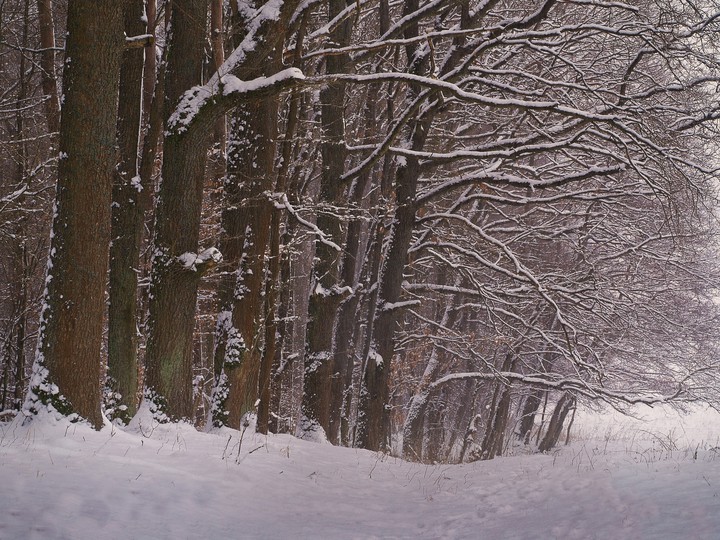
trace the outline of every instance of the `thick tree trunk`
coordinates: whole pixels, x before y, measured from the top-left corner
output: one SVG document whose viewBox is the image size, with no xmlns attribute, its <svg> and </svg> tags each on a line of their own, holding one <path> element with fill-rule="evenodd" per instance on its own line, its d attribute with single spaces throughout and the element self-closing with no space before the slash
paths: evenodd
<svg viewBox="0 0 720 540">
<path fill-rule="evenodd" d="M 198 284 L 202 271 L 182 264 L 178 256 L 197 253 L 204 180 L 204 168 L 213 118 L 200 115 L 193 124 L 192 129 L 166 136 L 161 184 L 157 202 L 149 310 L 148 335 L 146 358 L 146 396 L 170 419 L 193 419 L 192 378 L 192 340 L 195 323 L 194 319 Z M 202 68 L 207 0 L 178 0 L 172 6 L 171 27 L 165 85 L 165 119 L 169 117 L 184 91 L 201 82 L 200 77 Z"/>
<path fill-rule="evenodd" d="M 272 212 L 268 278 L 266 282 L 265 303 L 266 308 L 264 346 L 261 360 L 259 389 L 260 399 L 258 409 L 257 431 L 267 434 L 271 426 L 271 412 L 275 413 L 276 420 L 279 409 L 279 403 L 271 404 L 273 393 L 271 388 L 274 370 L 279 369 L 284 337 L 287 327 L 286 323 L 278 320 L 282 311 L 284 320 L 287 310 L 280 305 L 283 284 L 287 289 L 289 280 L 280 280 L 281 272 L 287 267 L 288 259 L 281 252 L 283 215 L 281 208 L 273 208 Z M 300 93 L 293 92 L 290 99 L 284 138 L 281 148 L 280 165 L 275 188 L 277 193 L 283 193 L 287 190 L 293 149 L 293 141 L 298 125 L 300 110 Z M 302 46 L 306 29 L 307 16 L 304 16 L 296 37 L 294 66 L 299 69 L 302 64 Z M 273 422 L 275 429 L 278 423 Z M 279 332 L 281 324 L 283 332 Z"/>
<path fill-rule="evenodd" d="M 68 4 L 66 56 L 73 61 L 64 63 L 64 100 L 60 130 L 60 154 L 55 214 L 38 351 L 30 395 L 31 406 L 37 408 L 40 401 L 66 414 L 75 412 L 98 428 L 102 425 L 100 381 L 102 376 L 100 353 L 105 302 L 104 298 L 110 238 L 110 210 L 112 183 L 116 158 L 117 105 L 121 54 L 124 46 L 122 19 L 123 3 L 116 0 L 77 0 Z"/>
<path fill-rule="evenodd" d="M 411 156 L 398 165 L 395 176 L 395 187 L 396 205 L 389 236 L 389 246 L 380 272 L 377 308 L 371 331 L 370 348 L 365 358 L 362 387 L 360 391 L 356 445 L 373 450 L 385 449 L 389 440 L 389 381 L 396 333 L 399 328 L 404 310 L 397 305 L 402 293 L 402 283 L 415 222 L 415 199 L 420 171 L 418 157 Z M 426 115 L 417 117 L 407 125 L 404 144 L 414 150 L 423 150 L 434 113 L 429 111 Z M 406 55 L 410 60 L 409 71 L 415 74 L 423 74 L 427 68 L 427 59 L 417 55 L 417 45 L 412 43 L 406 46 Z M 419 35 L 418 23 L 410 23 L 405 30 L 403 35 L 411 40 Z M 419 7 L 418 0 L 405 0 L 405 14 L 414 13 Z M 410 96 L 417 97 L 421 90 L 417 85 L 410 85 Z"/>
<path fill-rule="evenodd" d="M 216 364 L 222 364 L 227 384 L 226 398 L 213 419 L 216 425 L 227 423 L 230 427 L 239 428 L 242 416 L 256 408 L 263 331 L 263 294 L 265 282 L 265 253 L 269 243 L 273 206 L 267 195 L 274 187 L 273 164 L 274 166 L 277 113 L 277 98 L 272 97 L 248 104 L 237 111 L 232 119 L 228 159 L 228 173 L 225 186 L 225 207 L 222 218 L 223 240 L 221 244 L 227 265 L 235 270 L 225 275 L 219 293 L 222 312 L 218 324 L 218 345 L 216 349 Z M 252 145 L 243 144 L 247 140 L 253 140 Z"/>
<path fill-rule="evenodd" d="M 142 107 L 143 49 L 133 48 L 125 50 L 121 64 L 118 121 L 119 160 L 113 190 L 112 221 L 112 242 L 110 250 L 109 305 L 108 314 L 108 383 L 113 392 L 114 417 L 129 420 L 135 413 L 137 405 L 138 375 L 137 356 L 138 315 L 137 288 L 140 251 L 144 221 L 144 215 L 141 197 L 142 186 L 138 172 L 138 149 Z M 143 0 L 131 0 L 126 3 L 124 18 L 125 34 L 131 36 L 143 34 L 147 28 L 142 20 Z"/>
</svg>

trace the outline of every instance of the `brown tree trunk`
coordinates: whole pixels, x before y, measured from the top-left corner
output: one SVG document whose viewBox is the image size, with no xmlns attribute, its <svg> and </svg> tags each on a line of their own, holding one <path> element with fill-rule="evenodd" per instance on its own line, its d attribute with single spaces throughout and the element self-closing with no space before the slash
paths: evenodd
<svg viewBox="0 0 720 540">
<path fill-rule="evenodd" d="M 108 382 L 113 394 L 114 417 L 128 421 L 135 413 L 137 405 L 138 379 L 137 353 L 138 315 L 137 289 L 140 251 L 144 221 L 143 206 L 141 200 L 143 187 L 138 174 L 138 149 L 141 120 L 144 49 L 132 48 L 124 51 L 121 65 L 118 116 L 118 134 L 119 160 L 113 190 L 112 219 L 112 242 L 110 250 L 109 303 L 108 316 Z M 143 11 L 143 0 L 128 0 L 125 7 L 124 19 L 125 35 L 136 36 L 145 32 L 146 27 L 141 18 Z"/>
<path fill-rule="evenodd" d="M 489 416 L 485 434 L 481 448 L 481 458 L 486 460 L 491 459 L 501 454 L 510 410 L 510 387 L 500 380 L 495 383 L 495 388 Z M 512 352 L 508 352 L 500 370 L 502 372 L 513 371 L 516 357 Z"/>
<path fill-rule="evenodd" d="M 288 281 L 279 281 L 284 261 L 281 252 L 281 241 L 283 216 L 281 208 L 273 208 L 272 215 L 268 276 L 265 295 L 266 315 L 264 345 L 260 367 L 259 398 L 257 429 L 260 433 L 267 434 L 270 427 L 271 403 L 272 392 L 271 387 L 273 368 L 278 368 L 282 349 L 283 336 L 278 334 L 279 322 L 276 316 L 281 309 L 280 297 L 283 284 L 288 288 Z M 296 133 L 300 110 L 300 97 L 298 92 L 293 92 L 290 99 L 284 139 L 281 146 L 280 167 L 275 188 L 276 192 L 283 193 L 287 190 L 293 147 L 292 141 Z M 296 37 L 294 66 L 300 68 L 302 64 L 302 46 L 306 29 L 307 14 L 302 21 Z M 279 407 L 275 406 L 274 411 L 277 417 Z"/>
<path fill-rule="evenodd" d="M 366 449 L 377 450 L 386 448 L 389 435 L 389 418 L 387 408 L 389 401 L 389 378 L 395 343 L 395 336 L 399 328 L 404 309 L 395 304 L 401 299 L 403 276 L 415 221 L 415 206 L 414 202 L 419 174 L 419 163 L 417 158 L 409 157 L 403 165 L 398 168 L 396 179 L 396 196 L 397 204 L 390 233 L 389 246 L 383 265 L 380 278 L 376 319 L 373 324 L 373 336 L 371 348 L 365 363 L 359 408 L 358 431 L 356 444 Z M 417 151 L 423 147 L 428 126 L 426 121 L 419 121 L 414 124 L 411 147 Z"/>
<path fill-rule="evenodd" d="M 305 377 L 302 409 L 305 420 L 305 429 L 314 430 L 321 429 L 330 441 L 337 445 L 339 438 L 339 422 L 334 425 L 335 429 L 330 433 L 330 417 L 333 381 L 336 377 L 332 351 L 334 325 L 340 303 L 347 294 L 346 290 L 340 287 L 339 265 L 341 253 L 320 238 L 316 239 L 312 289 L 310 298 L 305 357 Z M 320 184 L 319 205 L 335 206 L 343 193 L 342 176 L 346 159 L 344 107 L 346 85 L 343 81 L 327 84 L 320 92 L 322 139 L 321 148 L 322 170 Z M 336 212 L 329 209 L 318 213 L 317 226 L 337 247 L 343 244 L 341 222 Z M 336 46 L 342 47 L 349 43 L 352 27 L 351 20 L 346 20 L 343 24 L 337 25 L 329 38 Z M 327 74 L 344 73 L 349 60 L 345 55 L 327 56 L 325 62 Z M 331 22 L 347 5 L 346 0 L 330 0 L 328 4 L 328 17 Z"/>
<path fill-rule="evenodd" d="M 263 315 L 263 294 L 265 286 L 265 258 L 271 235 L 273 204 L 267 194 L 274 189 L 278 107 L 279 97 L 274 95 L 248 102 L 236 110 L 230 121 L 226 177 L 224 188 L 225 206 L 223 210 L 221 247 L 225 260 L 225 270 L 218 287 L 218 302 L 221 312 L 218 318 L 215 358 L 216 373 L 221 371 L 214 394 L 213 424 L 239 428 L 242 416 L 255 409 L 258 398 L 263 339 L 265 334 Z M 278 20 L 269 21 L 258 31 L 257 46 L 245 59 L 237 74 L 244 80 L 273 74 L 280 65 L 280 55 L 287 30 L 287 18 L 292 12 L 292 6 L 286 3 Z M 266 370 L 264 384 L 270 384 Z"/>
<path fill-rule="evenodd" d="M 377 311 L 372 326 L 369 352 L 365 359 L 362 386 L 360 394 L 356 445 L 373 450 L 385 449 L 389 440 L 389 378 L 394 350 L 395 335 L 399 327 L 404 310 L 396 305 L 402 295 L 402 285 L 408 252 L 415 224 L 415 199 L 420 172 L 418 157 L 410 156 L 396 168 L 395 183 L 396 206 L 389 236 L 389 245 L 380 273 Z M 433 118 L 433 112 L 412 119 L 406 128 L 405 142 L 412 150 L 422 150 Z M 418 45 L 410 44 L 406 46 L 407 58 L 412 59 L 408 69 L 413 73 L 420 74 L 427 70 L 427 60 L 416 56 Z M 411 23 L 405 28 L 404 37 L 412 39 L 419 35 L 418 23 Z M 419 7 L 419 0 L 405 0 L 405 14 L 414 13 Z M 421 90 L 417 85 L 410 85 L 410 95 L 416 97 Z"/>
<path fill-rule="evenodd" d="M 26 358 L 25 353 L 28 306 L 28 283 L 30 278 L 29 271 L 29 262 L 27 248 L 27 241 L 22 241 L 22 280 L 16 313 L 17 313 L 17 321 L 15 327 L 15 349 L 16 357 L 14 377 L 14 392 L 13 396 L 14 400 L 13 408 L 19 409 L 22 403 L 23 394 L 25 386 L 25 368 Z"/>
<path fill-rule="evenodd" d="M 178 256 L 197 253 L 204 180 L 204 168 L 213 118 L 200 115 L 190 129 L 165 136 L 162 182 L 158 196 L 153 247 L 153 265 L 151 282 L 146 360 L 146 396 L 171 419 L 193 418 L 192 380 L 192 342 L 198 283 L 203 270 L 187 268 L 180 263 Z M 177 0 L 172 6 L 171 27 L 165 84 L 165 119 L 169 117 L 184 91 L 200 83 L 206 32 L 207 0 Z"/>
<path fill-rule="evenodd" d="M 123 3 L 116 0 L 77 0 L 68 4 L 66 56 L 73 61 L 66 62 L 63 76 L 65 96 L 60 127 L 60 154 L 55 214 L 38 351 L 30 395 L 31 407 L 38 408 L 41 402 L 65 414 L 75 412 L 98 428 L 102 425 L 100 381 L 102 375 L 100 354 L 110 233 L 110 209 L 112 185 L 116 156 L 117 106 L 121 55 L 124 45 L 122 19 Z"/>
<path fill-rule="evenodd" d="M 542 401 L 543 391 L 539 389 L 531 389 L 525 400 L 522 411 L 518 433 L 518 437 L 525 445 L 529 444 L 535 417 Z"/>
<path fill-rule="evenodd" d="M 275 153 L 277 110 L 277 97 L 249 103 L 236 112 L 231 121 L 230 148 L 225 189 L 225 208 L 222 218 L 224 237 L 221 246 L 227 265 L 235 270 L 224 275 L 219 304 L 222 310 L 216 353 L 216 364 L 222 364 L 227 381 L 227 396 L 213 420 L 216 425 L 226 423 L 231 427 L 239 428 L 242 416 L 253 410 L 258 396 L 258 384 L 261 359 L 264 279 L 265 275 L 265 254 L 270 237 L 273 206 L 266 193 L 273 189 L 273 169 Z M 253 145 L 244 145 L 241 140 L 253 140 Z"/>
</svg>

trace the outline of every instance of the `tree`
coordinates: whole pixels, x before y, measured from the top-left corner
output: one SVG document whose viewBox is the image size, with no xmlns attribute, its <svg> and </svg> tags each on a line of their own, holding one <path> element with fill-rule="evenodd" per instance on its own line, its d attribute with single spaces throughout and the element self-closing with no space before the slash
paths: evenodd
<svg viewBox="0 0 720 540">
<path fill-rule="evenodd" d="M 201 84 L 202 47 L 206 34 L 205 26 L 197 21 L 206 21 L 207 3 L 200 1 L 189 1 L 174 4 L 171 15 L 171 28 L 165 83 L 165 133 L 162 178 L 157 200 L 150 295 L 146 365 L 146 399 L 151 401 L 160 418 L 192 418 L 192 345 L 198 285 L 201 277 L 220 262 L 222 255 L 215 247 L 198 252 L 198 246 L 207 151 L 217 120 L 244 103 L 274 95 L 295 85 L 303 77 L 299 70 L 290 68 L 248 81 L 241 80 L 231 73 L 241 67 L 256 43 L 254 31 L 248 35 L 205 84 Z"/>
<path fill-rule="evenodd" d="M 110 237 L 110 215 L 111 189 L 116 157 L 117 100 L 121 57 L 124 46 L 122 27 L 123 2 L 106 0 L 95 2 L 81 0 L 69 3 L 67 19 L 68 34 L 63 82 L 64 100 L 60 125 L 60 153 L 56 199 L 39 342 L 27 404 L 28 409 L 35 412 L 44 406 L 66 415 L 75 413 L 98 428 L 103 425 L 100 409 L 100 381 L 102 376 L 100 351 L 102 339 L 105 285 Z"/>
<path fill-rule="evenodd" d="M 143 190 L 149 189 L 148 183 L 143 187 L 138 168 L 138 161 L 142 106 L 143 48 L 134 47 L 125 49 L 122 59 L 119 86 L 118 131 L 119 160 L 113 188 L 112 218 L 110 258 L 108 325 L 108 378 L 114 409 L 114 417 L 127 420 L 133 416 L 137 408 L 138 376 L 137 356 L 138 350 L 138 316 L 137 289 L 141 244 L 144 222 Z M 142 17 L 144 8 L 142 0 L 126 1 L 124 17 L 124 29 L 126 36 L 136 37 L 142 35 L 147 29 Z"/>
</svg>

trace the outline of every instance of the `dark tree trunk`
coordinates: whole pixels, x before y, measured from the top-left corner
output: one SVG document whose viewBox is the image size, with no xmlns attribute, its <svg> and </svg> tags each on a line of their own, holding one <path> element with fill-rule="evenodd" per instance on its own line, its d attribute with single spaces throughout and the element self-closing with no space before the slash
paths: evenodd
<svg viewBox="0 0 720 540">
<path fill-rule="evenodd" d="M 42 51 L 40 62 L 42 77 L 42 89 L 45 96 L 45 110 L 49 131 L 56 134 L 60 127 L 60 108 L 55 67 L 55 34 L 52 5 L 52 0 L 37 0 L 40 37 L 40 44 Z"/>
<path fill-rule="evenodd" d="M 213 118 L 200 115 L 190 129 L 168 135 L 165 140 L 162 176 L 156 211 L 146 359 L 146 394 L 171 419 L 193 418 L 192 379 L 192 342 L 198 283 L 202 272 L 186 268 L 178 262 L 178 257 L 184 254 L 197 252 L 204 179 L 204 168 Z M 165 119 L 169 117 L 184 91 L 200 83 L 206 28 L 207 0 L 178 0 L 172 4 L 171 27 L 165 84 Z"/>
<path fill-rule="evenodd" d="M 263 293 L 265 289 L 265 259 L 271 236 L 273 205 L 267 194 L 274 189 L 278 108 L 279 96 L 271 95 L 261 99 L 249 101 L 237 109 L 230 122 L 226 178 L 224 188 L 225 203 L 222 215 L 222 232 L 221 247 L 228 271 L 223 274 L 218 289 L 218 301 L 221 311 L 218 319 L 215 358 L 216 373 L 222 371 L 215 392 L 213 424 L 239 428 L 242 417 L 255 409 L 259 393 L 263 341 L 265 330 Z M 238 76 L 245 80 L 272 74 L 281 67 L 280 55 L 287 30 L 287 18 L 292 14 L 294 3 L 285 4 L 278 19 L 266 22 L 256 37 L 257 46 L 244 60 L 238 71 Z M 263 385 L 269 384 L 269 367 L 265 367 Z"/>
<path fill-rule="evenodd" d="M 487 426 L 481 449 L 481 459 L 492 459 L 502 453 L 503 446 L 510 408 L 511 400 L 510 387 L 501 381 L 495 382 L 495 388 Z M 504 361 L 501 367 L 501 372 L 513 371 L 516 356 L 512 352 L 508 352 Z"/>
<path fill-rule="evenodd" d="M 288 288 L 288 280 L 280 280 L 283 264 L 288 262 L 281 252 L 283 214 L 281 208 L 273 208 L 272 212 L 269 263 L 265 297 L 266 316 L 264 343 L 260 369 L 259 396 L 257 430 L 261 433 L 267 434 L 270 427 L 270 423 L 272 391 L 271 387 L 273 371 L 279 368 L 283 340 L 287 325 L 283 322 L 283 334 L 278 332 L 280 324 L 278 320 L 280 311 L 287 311 L 279 306 L 283 285 Z M 300 95 L 293 91 L 289 104 L 284 140 L 281 146 L 280 166 L 277 177 L 276 192 L 285 193 L 288 187 L 288 181 L 293 149 L 292 141 L 296 133 L 300 110 Z M 294 66 L 300 68 L 302 61 L 302 46 L 306 28 L 307 16 L 305 16 L 296 37 Z M 277 418 L 279 403 L 272 409 Z"/>
<path fill-rule="evenodd" d="M 225 424 L 238 429 L 243 415 L 255 409 L 257 399 L 263 330 L 263 293 L 265 282 L 265 256 L 269 241 L 273 210 L 273 206 L 267 195 L 273 188 L 277 109 L 277 98 L 272 97 L 248 104 L 237 111 L 231 121 L 228 161 L 228 173 L 225 186 L 225 207 L 222 218 L 224 236 L 221 246 L 227 265 L 234 270 L 222 277 L 219 302 L 222 309 L 216 351 L 216 364 L 222 364 L 227 381 L 227 397 L 218 410 L 222 413 L 213 417 L 215 425 Z M 253 145 L 243 144 L 242 140 L 253 140 Z"/>
<path fill-rule="evenodd" d="M 110 250 L 109 305 L 108 316 L 108 381 L 113 393 L 114 417 L 129 420 L 135 413 L 137 405 L 138 378 L 137 355 L 137 334 L 138 316 L 137 287 L 139 268 L 139 259 L 144 221 L 143 206 L 141 200 L 143 187 L 138 176 L 138 150 L 142 108 L 143 48 L 125 49 L 121 63 L 118 117 L 118 136 L 119 158 L 113 191 L 112 220 L 112 242 Z M 131 0 L 126 3 L 124 18 L 126 36 L 136 36 L 145 32 L 146 27 L 141 18 L 143 11 L 143 0 Z"/>
<path fill-rule="evenodd" d="M 538 451 L 545 452 L 553 448 L 559 440 L 562 433 L 563 425 L 566 418 L 570 411 L 574 409 L 576 401 L 575 397 L 568 393 L 564 393 L 554 408 L 546 433 L 538 447 Z"/>
<path fill-rule="evenodd" d="M 522 411 L 518 433 L 518 437 L 525 445 L 529 444 L 535 417 L 542 402 L 542 399 L 544 392 L 538 389 L 531 389 L 525 400 Z"/>
<path fill-rule="evenodd" d="M 124 44 L 122 19 L 123 3 L 116 0 L 76 0 L 68 4 L 66 56 L 73 61 L 64 63 L 64 100 L 60 130 L 60 154 L 55 216 L 39 345 L 30 399 L 33 407 L 39 407 L 38 401 L 51 405 L 64 414 L 75 412 L 98 428 L 102 425 L 100 380 L 102 375 L 100 353 L 102 338 L 105 288 L 110 238 L 110 203 L 116 155 L 117 108 L 120 62 Z"/>
<path fill-rule="evenodd" d="M 377 307 L 371 331 L 370 348 L 365 358 L 362 386 L 359 399 L 356 445 L 371 450 L 385 449 L 389 440 L 389 381 L 396 333 L 399 328 L 404 310 L 395 305 L 401 299 L 403 277 L 415 223 L 415 199 L 420 172 L 418 157 L 410 156 L 396 169 L 395 186 L 396 206 L 389 235 L 389 246 L 383 262 L 378 285 Z M 434 113 L 430 112 L 424 116 L 419 115 L 406 126 L 405 142 L 412 150 L 423 150 Z M 427 59 L 416 55 L 418 49 L 416 44 L 406 45 L 406 56 L 410 59 L 409 72 L 422 75 L 427 69 Z M 404 36 L 410 40 L 419 36 L 418 23 L 411 23 L 405 29 Z M 405 0 L 405 14 L 414 13 L 419 7 L 419 0 Z M 421 91 L 420 87 L 410 84 L 410 98 L 417 98 Z"/>
<path fill-rule="evenodd" d="M 27 248 L 27 242 L 25 239 L 21 245 L 21 255 L 22 267 L 21 272 L 22 280 L 19 289 L 19 297 L 17 301 L 15 329 L 15 352 L 16 356 L 14 378 L 14 399 L 13 408 L 19 409 L 22 403 L 23 393 L 25 386 L 25 371 L 26 357 L 25 353 L 26 337 L 27 318 L 29 306 L 28 286 L 30 277 L 30 263 Z"/>
<path fill-rule="evenodd" d="M 341 252 L 317 238 L 315 245 L 315 262 L 313 270 L 313 283 L 310 299 L 305 356 L 304 360 L 305 376 L 302 409 L 307 429 L 322 429 L 330 441 L 336 444 L 339 440 L 339 429 L 330 430 L 332 390 L 336 373 L 332 349 L 334 327 L 340 302 L 347 296 L 347 290 L 340 287 L 339 267 Z M 343 192 L 341 180 L 346 158 L 344 108 L 346 83 L 341 82 L 327 84 L 320 93 L 322 135 L 321 152 L 322 166 L 319 201 L 320 205 L 333 206 L 337 204 Z M 340 219 L 332 209 L 322 210 L 317 215 L 317 226 L 336 247 L 343 244 L 343 234 Z M 341 47 L 349 43 L 352 27 L 351 20 L 347 20 L 342 24 L 336 26 L 330 38 L 335 45 Z M 325 58 L 326 74 L 345 73 L 349 60 L 344 54 Z M 328 4 L 328 17 L 331 22 L 347 5 L 346 0 L 330 0 Z"/>
</svg>

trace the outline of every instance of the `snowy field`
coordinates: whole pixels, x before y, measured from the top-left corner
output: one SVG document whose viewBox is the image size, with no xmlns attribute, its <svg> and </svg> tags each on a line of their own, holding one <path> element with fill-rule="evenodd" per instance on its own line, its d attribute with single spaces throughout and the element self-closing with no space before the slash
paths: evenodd
<svg viewBox="0 0 720 540">
<path fill-rule="evenodd" d="M 123 431 L 108 426 L 99 433 L 81 425 L 38 420 L 27 426 L 0 423 L 0 539 L 218 539 L 251 538 L 290 539 L 399 538 L 538 539 L 719 539 L 720 529 L 720 414 L 698 409 L 684 416 L 665 409 L 635 409 L 644 419 L 632 420 L 613 414 L 581 413 L 575 421 L 575 441 L 548 455 L 522 455 L 463 465 L 429 466 L 413 464 L 371 452 L 312 443 L 285 436 L 263 436 L 227 430 L 211 434 L 200 433 L 188 426 L 159 426 L 148 423 Z"/>
</svg>

